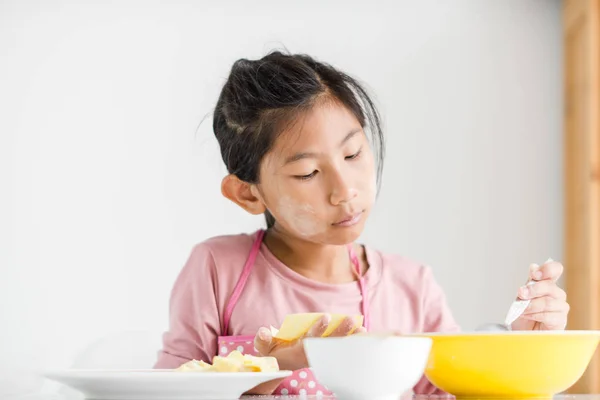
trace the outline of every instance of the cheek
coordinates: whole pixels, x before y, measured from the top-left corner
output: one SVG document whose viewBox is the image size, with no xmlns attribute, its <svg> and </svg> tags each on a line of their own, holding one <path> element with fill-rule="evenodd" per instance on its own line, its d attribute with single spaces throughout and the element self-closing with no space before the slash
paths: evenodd
<svg viewBox="0 0 600 400">
<path fill-rule="evenodd" d="M 367 160 L 364 166 L 361 170 L 362 174 L 360 178 L 360 188 L 364 191 L 365 195 L 364 198 L 372 203 L 375 201 L 377 194 L 377 181 L 375 168 L 373 159 L 371 158 Z"/>
<path fill-rule="evenodd" d="M 325 226 L 317 215 L 314 207 L 309 202 L 302 202 L 295 200 L 291 197 L 287 196 L 283 196 L 278 200 L 276 211 L 277 217 L 282 224 L 289 226 L 289 228 L 297 232 L 299 235 L 307 237 L 321 233 L 325 230 Z"/>
<path fill-rule="evenodd" d="M 371 204 L 375 202 L 377 194 L 377 187 L 376 178 L 375 174 L 373 174 L 369 181 L 368 186 L 367 198 L 368 198 Z"/>
</svg>

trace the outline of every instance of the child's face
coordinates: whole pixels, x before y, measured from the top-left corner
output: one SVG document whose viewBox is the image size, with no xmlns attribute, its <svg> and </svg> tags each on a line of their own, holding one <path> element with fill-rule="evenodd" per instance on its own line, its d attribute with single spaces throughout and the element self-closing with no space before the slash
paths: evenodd
<svg viewBox="0 0 600 400">
<path fill-rule="evenodd" d="M 376 197 L 376 180 L 373 154 L 366 136 L 359 122 L 351 112 L 336 102 L 327 102 L 315 107 L 279 136 L 274 146 L 261 163 L 259 191 L 263 202 L 277 220 L 275 228 L 288 234 L 318 243 L 329 244 L 346 244 L 356 240 L 362 231 Z"/>
</svg>

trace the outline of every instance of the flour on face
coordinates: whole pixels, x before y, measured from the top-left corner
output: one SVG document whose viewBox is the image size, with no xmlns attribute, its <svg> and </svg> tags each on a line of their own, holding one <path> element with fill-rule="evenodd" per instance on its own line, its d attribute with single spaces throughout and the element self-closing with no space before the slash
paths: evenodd
<svg viewBox="0 0 600 400">
<path fill-rule="evenodd" d="M 277 214 L 281 220 L 300 235 L 304 237 L 308 237 L 323 233 L 326 229 L 326 224 L 317 217 L 315 210 L 310 204 L 298 202 L 289 196 L 282 196 L 279 200 L 277 206 Z"/>
</svg>

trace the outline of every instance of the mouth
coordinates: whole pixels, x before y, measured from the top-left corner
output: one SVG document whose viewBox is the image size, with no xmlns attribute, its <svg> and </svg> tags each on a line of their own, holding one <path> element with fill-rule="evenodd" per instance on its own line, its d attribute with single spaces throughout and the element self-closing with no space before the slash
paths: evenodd
<svg viewBox="0 0 600 400">
<path fill-rule="evenodd" d="M 357 213 L 344 215 L 343 219 L 342 219 L 332 224 L 333 226 L 342 227 L 347 227 L 352 226 L 358 223 L 362 218 L 364 211 L 364 210 Z"/>
</svg>

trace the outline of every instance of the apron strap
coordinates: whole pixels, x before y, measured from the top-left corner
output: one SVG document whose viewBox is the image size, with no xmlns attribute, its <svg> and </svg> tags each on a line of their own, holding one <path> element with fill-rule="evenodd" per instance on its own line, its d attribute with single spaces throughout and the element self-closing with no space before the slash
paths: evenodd
<svg viewBox="0 0 600 400">
<path fill-rule="evenodd" d="M 361 272 L 360 267 L 360 263 L 351 243 L 348 247 L 349 254 L 353 265 L 353 270 L 358 279 L 359 288 L 362 296 L 361 309 L 364 319 L 364 326 L 368 331 L 370 325 L 369 308 L 369 304 L 368 297 L 365 280 Z"/>
<path fill-rule="evenodd" d="M 242 293 L 243 290 L 254 265 L 255 260 L 258 254 L 265 234 L 265 230 L 260 230 L 254 242 L 245 265 L 244 266 L 242 273 L 226 306 L 223 319 L 222 335 L 227 335 L 229 324 L 233 310 Z"/>
</svg>

